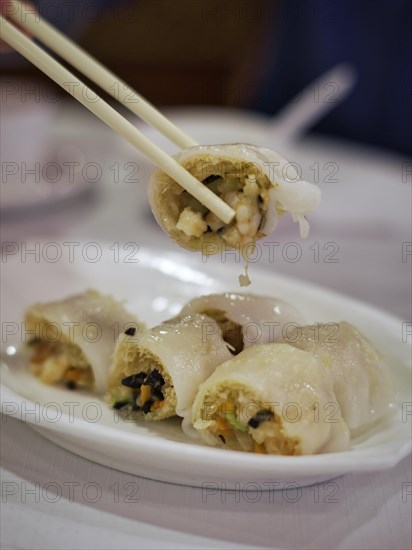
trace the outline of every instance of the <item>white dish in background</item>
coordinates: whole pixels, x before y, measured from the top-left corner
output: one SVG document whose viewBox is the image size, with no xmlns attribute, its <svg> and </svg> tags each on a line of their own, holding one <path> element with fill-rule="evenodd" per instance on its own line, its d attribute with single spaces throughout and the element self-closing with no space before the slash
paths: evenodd
<svg viewBox="0 0 412 550">
<path fill-rule="evenodd" d="M 203 293 L 238 290 L 237 279 L 243 264 L 220 264 L 218 257 L 203 264 L 201 256 L 139 249 L 125 262 L 126 252 L 120 249 L 120 258 L 112 246 L 99 244 L 101 256 L 97 262 L 86 261 L 84 256 L 91 255 L 91 248 L 85 250 L 86 243 L 79 243 L 70 258 L 67 246 L 61 245 L 62 256 L 58 262 L 35 261 L 35 256 L 29 256 L 23 266 L 21 254 L 14 254 L 3 263 L 2 310 L 4 333 L 3 338 L 2 393 L 2 412 L 26 421 L 44 436 L 76 454 L 110 467 L 141 476 L 184 485 L 201 486 L 208 484 L 222 488 L 247 487 L 248 483 L 274 489 L 274 482 L 306 485 L 332 478 L 348 472 L 369 471 L 392 467 L 410 452 L 410 419 L 400 405 L 393 416 L 374 426 L 363 436 L 353 440 L 349 451 L 340 453 L 293 457 L 257 455 L 211 448 L 187 440 L 181 431 L 178 419 L 156 423 L 125 423 L 100 400 L 92 396 L 43 385 L 28 372 L 23 356 L 6 356 L 21 343 L 23 328 L 21 324 L 25 308 L 34 302 L 61 298 L 75 292 L 93 287 L 127 301 L 129 308 L 150 325 L 174 315 L 186 300 Z M 402 341 L 402 321 L 364 304 L 298 280 L 282 277 L 253 265 L 250 292 L 278 296 L 296 305 L 309 322 L 346 320 L 356 325 L 383 353 L 391 366 L 400 404 L 410 402 L 411 345 Z M 41 258 L 50 243 L 39 243 Z"/>
<path fill-rule="evenodd" d="M 110 174 L 107 159 L 115 137 L 114 133 L 84 109 L 73 108 L 69 102 L 61 101 L 50 93 L 53 100 L 47 101 L 47 89 L 41 90 L 39 83 L 32 83 L 32 89 L 37 90 L 39 97 L 30 96 L 31 101 L 27 101 L 21 89 L 24 83 L 20 83 L 15 89 L 21 92 L 2 105 L 0 130 L 1 136 L 1 147 L 0 152 L 3 165 L 0 208 L 3 214 L 62 202 L 82 194 L 94 187 Z"/>
<path fill-rule="evenodd" d="M 247 143 L 262 146 L 268 146 L 266 131 L 271 119 L 266 115 L 257 112 L 225 107 L 176 107 L 164 109 L 164 115 L 189 136 L 200 144 Z M 156 129 L 147 125 L 134 115 L 130 115 L 131 122 L 144 132 L 147 136 L 164 150 L 170 154 L 176 153 L 180 149 Z"/>
</svg>

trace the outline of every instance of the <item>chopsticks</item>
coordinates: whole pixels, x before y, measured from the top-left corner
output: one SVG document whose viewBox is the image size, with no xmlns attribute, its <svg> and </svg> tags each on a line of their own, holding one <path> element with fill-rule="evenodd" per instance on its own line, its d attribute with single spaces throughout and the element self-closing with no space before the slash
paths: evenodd
<svg viewBox="0 0 412 550">
<path fill-rule="evenodd" d="M 229 223 L 236 213 L 221 199 L 184 169 L 180 164 L 147 138 L 129 122 L 85 84 L 19 30 L 9 21 L 1 15 L 0 22 L 0 37 L 58 84 L 83 105 L 141 152 L 224 222 Z M 172 135 L 179 140 L 185 136 L 180 130 L 176 133 L 172 124 L 152 106 L 136 94 L 135 98 L 139 101 L 133 105 L 143 105 L 145 121 L 150 120 L 152 125 L 162 131 L 166 128 L 165 135 Z M 113 82 L 119 82 L 122 89 L 121 81 L 84 52 L 75 65 L 81 72 L 85 72 L 90 77 L 106 84 L 114 78 Z M 49 37 L 48 33 L 50 25 L 43 21 L 40 27 L 42 36 L 48 35 L 47 43 L 52 50 L 58 42 L 58 52 L 64 58 L 70 61 L 77 53 L 77 47 L 56 30 Z M 32 13 L 32 22 L 29 27 L 26 20 L 31 15 L 28 11 L 25 19 L 14 17 L 21 26 L 28 29 L 35 37 L 40 36 L 37 32 L 37 23 L 34 17 L 39 21 L 39 16 Z M 69 57 L 65 55 L 66 40 L 71 44 Z M 20 8 L 22 3 L 13 1 L 13 7 Z M 126 94 L 135 93 L 126 87 Z M 169 123 L 164 126 L 164 119 Z"/>
</svg>

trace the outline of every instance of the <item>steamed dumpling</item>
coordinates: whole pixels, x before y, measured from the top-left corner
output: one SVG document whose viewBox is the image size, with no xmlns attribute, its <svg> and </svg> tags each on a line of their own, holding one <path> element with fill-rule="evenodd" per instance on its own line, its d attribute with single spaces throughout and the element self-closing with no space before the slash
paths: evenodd
<svg viewBox="0 0 412 550">
<path fill-rule="evenodd" d="M 266 344 L 248 348 L 232 359 L 219 366 L 214 372 L 200 387 L 193 405 L 192 416 L 193 426 L 207 443 L 227 449 L 250 451 L 265 454 L 295 455 L 342 451 L 349 447 L 349 431 L 340 411 L 333 388 L 333 383 L 328 360 L 285 344 Z"/>
<path fill-rule="evenodd" d="M 317 357 L 329 355 L 331 360 L 331 367 L 334 383 L 334 388 L 344 419 L 351 430 L 362 428 L 383 417 L 391 411 L 392 386 L 389 370 L 382 356 L 378 351 L 357 328 L 346 322 L 309 325 L 297 328 L 290 332 L 286 341 L 291 345 L 297 348 L 314 353 Z"/>
<path fill-rule="evenodd" d="M 144 325 L 125 309 L 122 303 L 116 301 L 110 296 L 102 294 L 94 290 L 88 290 L 63 300 L 35 304 L 28 309 L 25 321 L 27 329 L 34 336 L 29 344 L 32 353 L 30 359 L 32 372 L 47 384 L 65 384 L 69 389 L 85 388 L 101 395 L 105 392 L 118 332 L 132 328 L 137 332 L 144 329 Z"/>
<path fill-rule="evenodd" d="M 107 399 L 110 405 L 129 418 L 151 420 L 160 420 L 171 416 L 178 415 L 184 418 L 189 415 L 198 386 L 211 374 L 216 367 L 232 356 L 222 337 L 220 328 L 212 318 L 196 313 L 178 316 L 137 335 L 131 334 L 123 334 L 115 348 L 113 368 L 110 377 Z"/>
<path fill-rule="evenodd" d="M 306 237 L 310 229 L 305 216 L 316 209 L 320 202 L 320 189 L 314 185 L 301 180 L 292 164 L 275 152 L 265 148 L 244 144 L 197 145 L 181 152 L 174 157 L 181 165 L 234 209 L 236 213 L 235 219 L 226 225 L 166 174 L 158 170 L 151 177 L 149 185 L 149 199 L 154 216 L 165 232 L 181 246 L 190 250 L 202 251 L 203 254 L 214 254 L 220 251 L 222 245 L 229 247 L 244 247 L 272 233 L 282 215 L 289 211 L 295 221 L 299 223 L 301 236 Z"/>
<path fill-rule="evenodd" d="M 280 299 L 276 298 L 245 293 L 228 292 L 223 294 L 211 294 L 192 299 L 182 309 L 183 314 L 195 312 L 207 315 L 218 322 L 223 334 L 223 338 L 229 343 L 232 353 L 236 354 L 252 345 L 270 343 L 282 340 L 289 330 L 294 327 L 299 326 L 303 323 L 302 317 L 293 306 Z"/>
</svg>

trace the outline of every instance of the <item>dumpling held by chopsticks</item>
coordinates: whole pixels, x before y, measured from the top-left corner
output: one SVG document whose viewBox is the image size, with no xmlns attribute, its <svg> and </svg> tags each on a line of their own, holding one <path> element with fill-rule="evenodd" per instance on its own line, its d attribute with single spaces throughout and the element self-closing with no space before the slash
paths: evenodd
<svg viewBox="0 0 412 550">
<path fill-rule="evenodd" d="M 195 177 L 226 202 L 236 213 L 235 218 L 228 225 L 223 222 L 164 172 L 156 171 L 151 177 L 149 188 L 149 198 L 153 213 L 157 221 L 166 233 L 182 247 L 207 254 L 217 253 L 223 243 L 229 248 L 243 247 L 268 235 L 274 230 L 280 217 L 288 211 L 299 224 L 301 236 L 306 237 L 309 231 L 309 225 L 306 219 L 306 214 L 316 209 L 320 201 L 320 189 L 314 185 L 301 180 L 294 166 L 275 152 L 268 149 L 245 144 L 225 144 L 220 145 L 196 146 L 181 152 L 175 156 L 176 160 Z"/>
</svg>

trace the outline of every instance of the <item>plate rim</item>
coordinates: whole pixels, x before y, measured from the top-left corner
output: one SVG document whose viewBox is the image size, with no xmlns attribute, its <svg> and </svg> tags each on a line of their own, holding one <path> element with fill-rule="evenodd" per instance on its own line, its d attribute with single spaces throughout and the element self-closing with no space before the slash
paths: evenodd
<svg viewBox="0 0 412 550">
<path fill-rule="evenodd" d="M 145 449 L 145 441 L 149 442 L 150 449 L 145 456 L 149 457 L 157 452 L 168 452 L 168 458 L 179 461 L 183 455 L 189 455 L 197 466 L 203 466 L 218 458 L 218 465 L 240 471 L 246 468 L 259 468 L 259 474 L 270 475 L 269 468 L 273 477 L 279 469 L 286 469 L 288 474 L 306 477 L 323 473 L 334 476 L 349 472 L 364 471 L 375 471 L 393 467 L 411 452 L 411 440 L 406 440 L 389 454 L 370 456 L 370 449 L 375 449 L 376 445 L 366 449 L 358 449 L 334 453 L 327 453 L 294 457 L 255 455 L 243 452 L 226 450 L 202 446 L 190 441 L 184 443 L 163 438 L 156 438 L 140 433 L 137 437 L 143 441 L 142 449 Z M 373 316 L 378 326 L 383 324 L 391 326 L 404 322 L 400 318 L 377 307 L 329 288 L 323 288 L 319 285 L 294 277 L 290 277 L 276 272 L 271 274 L 269 270 L 254 265 L 254 274 L 256 278 L 262 277 L 266 283 L 270 277 L 287 286 L 298 286 L 316 297 L 322 295 L 324 300 L 336 299 L 355 309 L 355 315 Z M 148 248 L 141 248 L 153 258 L 160 256 L 178 264 L 178 258 L 184 257 L 186 265 L 199 269 L 194 259 L 183 252 L 164 250 L 160 247 Z M 47 421 L 35 423 L 25 420 L 29 425 L 36 424 L 35 429 L 39 432 L 58 432 L 76 437 L 73 429 L 74 423 L 65 421 L 58 426 Z M 202 264 L 202 269 L 218 283 L 225 284 L 227 277 L 238 275 L 239 265 L 226 264 L 224 278 L 213 273 L 213 262 Z M 18 401 L 35 404 L 34 402 L 11 389 L 1 380 L 1 402 L 3 406 L 5 394 Z M 101 426 L 97 429 L 125 442 L 130 441 L 130 433 L 119 430 L 112 426 Z M 90 423 L 76 417 L 77 427 L 80 431 L 77 436 L 84 440 L 90 431 Z M 143 265 L 149 269 L 159 269 L 154 267 L 153 263 L 142 260 Z M 402 362 L 402 368 L 411 370 L 412 368 Z M 73 264 L 64 263 L 64 267 L 73 268 Z M 101 401 L 98 396 L 93 396 L 97 401 Z M 13 259 L 14 263 L 18 261 L 17 257 Z M 389 441 L 381 445 L 390 445 Z M 186 485 L 194 483 L 181 482 Z M 101 243 L 102 247 L 109 243 Z M 128 471 L 119 467 L 120 471 Z M 51 436 L 46 438 L 53 440 Z"/>
</svg>

